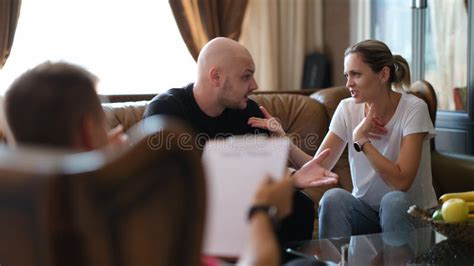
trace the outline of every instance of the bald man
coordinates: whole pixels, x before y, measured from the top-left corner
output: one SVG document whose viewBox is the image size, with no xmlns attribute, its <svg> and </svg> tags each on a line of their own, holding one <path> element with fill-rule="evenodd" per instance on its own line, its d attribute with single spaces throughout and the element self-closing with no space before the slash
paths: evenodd
<svg viewBox="0 0 474 266">
<path fill-rule="evenodd" d="M 198 69 L 196 82 L 188 85 L 183 88 L 175 88 L 157 96 L 151 101 L 146 110 L 144 116 L 146 117 L 157 114 L 163 114 L 176 116 L 188 122 L 202 136 L 206 139 L 213 139 L 220 136 L 251 134 L 269 134 L 264 130 L 250 127 L 247 122 L 250 117 L 254 116 L 259 117 L 264 117 L 257 104 L 247 97 L 258 87 L 254 77 L 255 65 L 251 56 L 245 47 L 230 39 L 224 38 L 215 38 L 203 47 L 198 58 L 197 65 Z"/>
<path fill-rule="evenodd" d="M 253 134 L 269 134 L 267 131 L 249 126 L 248 121 L 250 117 L 264 117 L 257 104 L 248 97 L 258 86 L 254 78 L 255 64 L 248 50 L 236 41 L 221 37 L 212 40 L 203 47 L 198 58 L 198 72 L 196 83 L 192 83 L 182 88 L 171 89 L 166 92 L 155 97 L 148 106 L 144 115 L 146 117 L 158 114 L 172 115 L 185 121 L 193 127 L 202 136 L 209 139 L 234 135 Z M 308 239 L 312 238 L 314 215 L 314 202 L 302 193 L 296 190 L 294 197 L 293 212 L 291 216 L 284 220 L 278 234 L 279 241 L 283 244 L 289 241 Z M 319 162 L 323 160 L 328 153 L 325 153 L 297 171 L 293 176 L 295 186 L 303 188 L 337 183 L 337 176 L 319 166 Z"/>
</svg>

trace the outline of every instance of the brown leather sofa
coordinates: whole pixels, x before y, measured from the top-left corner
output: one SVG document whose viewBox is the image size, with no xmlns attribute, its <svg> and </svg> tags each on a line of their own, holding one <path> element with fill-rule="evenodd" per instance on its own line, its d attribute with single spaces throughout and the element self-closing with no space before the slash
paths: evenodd
<svg viewBox="0 0 474 266">
<path fill-rule="evenodd" d="M 314 154 L 328 130 L 329 123 L 336 108 L 341 100 L 350 96 L 348 90 L 344 87 L 333 87 L 320 90 L 316 90 L 256 92 L 252 97 L 258 104 L 265 106 L 270 113 L 279 118 L 284 129 L 295 143 L 309 154 Z M 474 190 L 474 157 L 470 156 L 441 153 L 433 150 L 432 157 L 432 163 L 433 181 L 438 197 L 444 193 Z M 130 102 L 107 103 L 103 105 L 107 115 L 109 124 L 112 128 L 121 123 L 126 129 L 141 120 L 148 101 Z M 345 151 L 333 170 L 340 176 L 339 186 L 350 191 L 353 189 L 347 156 Z M 321 189 L 312 189 L 307 192 L 317 204 L 324 191 Z"/>
</svg>

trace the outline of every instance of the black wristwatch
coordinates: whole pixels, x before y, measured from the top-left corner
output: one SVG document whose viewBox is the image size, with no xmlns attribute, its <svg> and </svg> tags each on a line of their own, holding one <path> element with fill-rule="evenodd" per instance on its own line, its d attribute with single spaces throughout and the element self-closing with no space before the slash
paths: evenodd
<svg viewBox="0 0 474 266">
<path fill-rule="evenodd" d="M 250 221 L 254 214 L 258 212 L 262 212 L 268 215 L 274 229 L 276 229 L 278 225 L 279 220 L 277 215 L 278 211 L 276 207 L 271 205 L 265 205 L 261 204 L 263 205 L 252 205 L 248 211 L 248 215 L 247 217 L 248 221 Z"/>
<path fill-rule="evenodd" d="M 369 139 L 365 137 L 363 138 L 362 138 L 354 142 L 354 148 L 357 152 L 361 152 L 363 150 L 363 146 L 368 143 L 371 143 Z"/>
</svg>

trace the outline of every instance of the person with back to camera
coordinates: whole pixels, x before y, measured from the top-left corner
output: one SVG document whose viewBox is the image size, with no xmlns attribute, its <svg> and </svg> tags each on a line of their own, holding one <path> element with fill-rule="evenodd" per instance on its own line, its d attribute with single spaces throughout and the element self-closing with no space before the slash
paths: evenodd
<svg viewBox="0 0 474 266">
<path fill-rule="evenodd" d="M 13 82 L 5 93 L 4 106 L 6 125 L 6 136 L 8 144 L 12 147 L 27 145 L 43 146 L 51 148 L 64 149 L 74 151 L 89 151 L 101 148 L 109 144 L 121 144 L 126 142 L 127 137 L 124 133 L 124 128 L 120 125 L 108 131 L 105 114 L 96 91 L 97 77 L 82 67 L 65 62 L 52 62 L 48 61 L 38 65 L 22 74 Z"/>
<path fill-rule="evenodd" d="M 340 102 L 334 114 L 328 132 L 317 152 L 316 156 L 324 149 L 330 148 L 333 152 L 320 164 L 325 168 L 332 169 L 340 157 L 347 143 L 353 187 L 352 193 L 340 188 L 329 189 L 320 201 L 319 214 L 319 238 L 346 237 L 352 235 L 386 232 L 408 232 L 416 227 L 415 221 L 407 213 L 409 206 L 415 204 L 423 208 L 429 208 L 436 205 L 436 196 L 432 185 L 430 149 L 430 140 L 435 134 L 426 103 L 413 95 L 393 90 L 391 85 L 409 84 L 409 66 L 405 59 L 399 55 L 393 55 L 387 45 L 377 40 L 364 40 L 350 47 L 345 51 L 344 66 L 344 73 L 347 79 L 346 87 L 350 90 L 351 97 Z M 293 145 L 290 154 L 291 161 L 300 167 L 312 157 Z M 268 120 L 276 120 L 262 107 L 266 119 L 251 118 L 248 123 L 257 127 L 268 129 Z M 285 132 L 279 127 L 273 130 L 274 135 L 284 136 Z"/>
</svg>

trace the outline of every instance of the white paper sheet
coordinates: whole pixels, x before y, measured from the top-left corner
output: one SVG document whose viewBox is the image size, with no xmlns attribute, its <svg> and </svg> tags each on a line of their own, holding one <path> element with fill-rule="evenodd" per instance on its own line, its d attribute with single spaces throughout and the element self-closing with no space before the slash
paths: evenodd
<svg viewBox="0 0 474 266">
<path fill-rule="evenodd" d="M 207 212 L 204 240 L 204 254 L 227 257 L 238 257 L 244 249 L 244 245 L 248 236 L 247 211 L 251 204 L 257 188 L 264 177 L 269 173 L 275 180 L 283 178 L 289 151 L 289 141 L 285 138 L 268 138 L 260 136 L 241 136 L 218 141 L 209 141 L 206 145 L 203 156 L 203 162 L 207 180 L 208 195 Z"/>
</svg>

